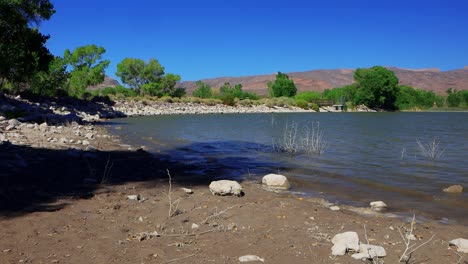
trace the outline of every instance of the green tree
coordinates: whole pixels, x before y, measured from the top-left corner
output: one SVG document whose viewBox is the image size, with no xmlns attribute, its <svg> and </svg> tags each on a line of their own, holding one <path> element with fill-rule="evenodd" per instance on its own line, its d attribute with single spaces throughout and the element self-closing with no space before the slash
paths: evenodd
<svg viewBox="0 0 468 264">
<path fill-rule="evenodd" d="M 197 81 L 196 84 L 197 88 L 192 92 L 192 94 L 194 97 L 205 98 L 211 98 L 212 96 L 212 87 L 207 84 L 200 81 Z"/>
<path fill-rule="evenodd" d="M 121 78 L 122 83 L 127 85 L 131 88 L 136 90 L 140 88 L 140 86 L 147 83 L 143 76 L 143 71 L 145 67 L 145 62 L 140 59 L 130 58 L 126 58 L 120 62 L 117 66 L 117 70 L 116 75 Z"/>
<path fill-rule="evenodd" d="M 141 95 L 164 96 L 174 96 L 179 97 L 186 92 L 181 88 L 176 88 L 177 83 L 182 79 L 179 75 L 169 73 L 165 74 L 165 68 L 155 59 L 150 59 L 147 63 L 141 59 L 131 58 L 126 58 L 117 65 L 117 70 L 116 75 L 120 78 L 122 82 L 138 92 Z"/>
<path fill-rule="evenodd" d="M 73 96 L 79 97 L 83 96 L 87 87 L 93 85 L 99 84 L 103 82 L 105 77 L 105 69 L 109 66 L 110 60 L 102 60 L 102 56 L 105 52 L 104 47 L 99 47 L 93 44 L 94 45 L 88 45 L 76 48 L 73 52 L 67 49 L 64 53 L 64 60 L 71 68 L 69 82 L 69 94 Z"/>
<path fill-rule="evenodd" d="M 55 57 L 53 61 L 49 65 L 48 71 L 41 71 L 36 73 L 32 79 L 31 84 L 31 89 L 33 93 L 41 95 L 54 96 L 60 95 L 66 93 L 66 83 L 67 85 L 69 75 L 66 69 L 67 66 L 64 60 L 60 57 Z"/>
<path fill-rule="evenodd" d="M 403 85 L 398 87 L 399 89 L 395 103 L 396 107 L 401 110 L 407 109 L 418 108 L 429 108 L 434 106 L 434 104 L 441 105 L 442 101 L 441 97 L 437 96 L 434 92 L 430 91 L 421 90 L 415 89 L 412 87 Z"/>
<path fill-rule="evenodd" d="M 355 71 L 354 78 L 357 83 L 357 90 L 354 99 L 354 104 L 364 104 L 371 108 L 395 109 L 395 103 L 398 91 L 398 79 L 392 71 L 380 66 L 373 66 L 375 67 L 364 69 L 360 68 Z"/>
<path fill-rule="evenodd" d="M 278 72 L 276 76 L 276 78 L 274 82 L 270 82 L 268 83 L 268 87 L 270 91 L 270 95 L 273 97 L 280 97 L 284 96 L 289 97 L 295 96 L 297 92 L 297 89 L 295 85 L 293 80 L 290 80 L 288 75 L 284 74 L 285 73 Z"/>
<path fill-rule="evenodd" d="M 343 104 L 346 102 L 352 102 L 354 99 L 357 89 L 357 85 L 355 84 L 350 84 L 352 85 L 348 85 L 331 89 L 325 89 L 322 95 L 324 99 L 333 100 L 337 103 Z"/>
<path fill-rule="evenodd" d="M 36 27 L 44 20 L 48 20 L 55 12 L 53 5 L 47 0 L 0 0 L 0 88 L 3 88 L 3 84 L 6 82 L 17 84 L 29 81 L 38 71 L 47 71 L 49 63 L 53 60 L 53 57 L 45 46 L 45 44 L 49 37 L 40 33 Z"/>
<path fill-rule="evenodd" d="M 176 97 L 178 96 L 174 96 L 179 92 L 176 92 L 176 87 L 177 83 L 181 80 L 181 76 L 176 74 L 166 73 L 160 81 L 160 91 L 161 95 L 166 96 L 171 96 Z"/>
<path fill-rule="evenodd" d="M 449 88 L 447 91 L 448 94 L 447 99 L 447 105 L 450 107 L 458 107 L 462 104 L 463 100 L 463 98 L 459 92 L 455 89 Z"/>
</svg>

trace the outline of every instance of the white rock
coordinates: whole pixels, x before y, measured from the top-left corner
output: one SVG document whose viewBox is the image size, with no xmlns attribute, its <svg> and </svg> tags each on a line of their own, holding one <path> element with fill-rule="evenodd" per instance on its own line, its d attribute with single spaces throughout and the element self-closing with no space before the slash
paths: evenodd
<svg viewBox="0 0 468 264">
<path fill-rule="evenodd" d="M 346 232 L 335 235 L 332 240 L 333 245 L 332 250 L 332 255 L 344 255 L 348 250 L 352 250 L 356 252 L 359 252 L 360 247 L 359 246 L 359 240 L 358 235 L 356 232 L 351 231 L 347 232 Z"/>
<path fill-rule="evenodd" d="M 387 204 L 382 201 L 373 201 L 375 202 L 371 202 L 370 205 L 371 209 L 377 211 L 382 211 L 386 210 L 388 206 L 387 205 Z"/>
<path fill-rule="evenodd" d="M 357 259 L 372 259 L 378 257 L 384 257 L 386 256 L 386 252 L 384 248 L 380 246 L 373 245 L 367 244 L 362 244 L 362 242 L 359 246 L 359 253 L 354 254 L 353 253 L 352 258 Z"/>
<path fill-rule="evenodd" d="M 457 246 L 457 251 L 463 253 L 468 253 L 468 241 L 467 239 L 459 238 L 457 239 L 451 240 L 449 243 L 449 245 L 453 245 Z"/>
<path fill-rule="evenodd" d="M 340 207 L 338 206 L 333 206 L 329 207 L 330 210 L 335 211 L 339 211 L 340 209 Z"/>
<path fill-rule="evenodd" d="M 13 125 L 9 125 L 4 129 L 7 131 L 9 131 L 15 129 L 15 126 Z"/>
<path fill-rule="evenodd" d="M 241 185 L 238 182 L 229 180 L 220 180 L 218 181 L 214 181 L 210 183 L 209 188 L 210 190 L 213 195 L 222 195 L 220 196 L 229 195 L 233 195 L 240 196 L 243 194 Z"/>
<path fill-rule="evenodd" d="M 140 196 L 138 195 L 129 195 L 126 197 L 130 200 L 136 200 L 136 201 L 140 200 Z"/>
<path fill-rule="evenodd" d="M 94 139 L 94 134 L 92 133 L 87 133 L 85 136 L 85 138 L 90 139 Z"/>
<path fill-rule="evenodd" d="M 85 140 L 83 140 L 82 143 L 82 145 L 89 145 L 90 144 L 89 141 Z"/>
<path fill-rule="evenodd" d="M 187 194 L 193 194 L 193 190 L 192 189 L 184 188 L 180 188 Z"/>
<path fill-rule="evenodd" d="M 48 126 L 46 122 L 42 123 L 40 126 L 39 124 L 39 129 L 42 130 L 47 130 Z"/>
<path fill-rule="evenodd" d="M 6 138 L 4 134 L 0 133 L 0 142 L 6 141 Z"/>
<path fill-rule="evenodd" d="M 13 126 L 17 126 L 21 125 L 21 122 L 16 119 L 10 119 L 9 121 L 8 119 L 8 124 Z"/>
<path fill-rule="evenodd" d="M 68 139 L 64 138 L 60 138 L 59 141 L 59 142 L 64 144 L 68 143 Z"/>
<path fill-rule="evenodd" d="M 265 175 L 262 179 L 262 184 L 267 187 L 271 189 L 289 189 L 290 187 L 289 181 L 288 180 L 285 176 L 277 174 L 267 174 L 269 175 Z"/>
<path fill-rule="evenodd" d="M 199 229 L 199 225 L 198 225 L 194 223 L 193 222 L 191 228 L 194 229 Z"/>
<path fill-rule="evenodd" d="M 242 262 L 250 262 L 257 261 L 264 262 L 264 258 L 260 258 L 259 256 L 253 255 L 247 255 L 239 257 L 239 261 Z"/>
</svg>

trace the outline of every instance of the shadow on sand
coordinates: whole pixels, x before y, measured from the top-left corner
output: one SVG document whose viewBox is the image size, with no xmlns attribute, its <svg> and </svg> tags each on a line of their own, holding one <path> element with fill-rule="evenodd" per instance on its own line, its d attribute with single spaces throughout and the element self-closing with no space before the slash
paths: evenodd
<svg viewBox="0 0 468 264">
<path fill-rule="evenodd" d="M 66 150 L 44 149 L 6 144 L 0 145 L 0 216 L 7 217 L 14 217 L 33 212 L 42 211 L 55 211 L 65 207 L 68 203 L 60 203 L 60 198 L 73 199 L 87 199 L 93 197 L 95 192 L 103 187 L 122 184 L 129 182 L 144 182 L 151 186 L 155 184 L 167 184 L 167 169 L 173 177 L 173 183 L 182 186 L 207 185 L 213 180 L 231 178 L 241 181 L 250 176 L 249 168 L 257 173 L 274 169 L 288 170 L 279 165 L 260 157 L 247 158 L 238 152 L 234 155 L 225 156 L 210 152 L 200 153 L 195 150 L 192 154 L 194 158 L 201 154 L 204 158 L 199 160 L 186 157 L 187 149 L 203 149 L 204 145 L 197 142 L 197 146 L 190 145 L 180 149 L 174 149 L 162 154 L 153 154 L 143 151 L 99 151 L 89 152 L 78 150 Z M 221 144 L 226 144 L 235 147 L 238 142 L 217 142 Z M 246 168 L 241 171 L 231 172 L 240 168 Z"/>
</svg>

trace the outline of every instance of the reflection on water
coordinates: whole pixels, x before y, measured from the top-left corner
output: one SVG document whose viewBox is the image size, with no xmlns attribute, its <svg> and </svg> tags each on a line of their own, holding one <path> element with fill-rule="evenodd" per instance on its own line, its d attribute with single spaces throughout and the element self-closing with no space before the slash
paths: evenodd
<svg viewBox="0 0 468 264">
<path fill-rule="evenodd" d="M 247 175 L 260 177 L 266 173 L 282 173 L 293 179 L 296 190 L 316 195 L 320 194 L 328 199 L 342 203 L 365 206 L 372 200 L 383 200 L 395 211 L 414 211 L 439 218 L 446 217 L 468 222 L 468 192 L 458 195 L 449 195 L 442 192 L 443 188 L 453 184 L 460 184 L 468 188 L 468 166 L 466 162 L 468 150 L 468 113 L 293 113 L 289 114 L 265 114 L 191 115 L 146 117 L 115 120 L 117 126 L 122 126 L 122 130 L 115 131 L 134 144 L 145 145 L 151 151 L 170 154 L 170 158 L 175 161 L 198 165 L 199 170 L 191 172 L 201 174 L 217 171 L 219 178 L 236 178 L 241 179 Z M 310 127 L 311 122 L 319 122 L 328 143 L 327 151 L 319 157 L 299 153 L 293 154 L 272 152 L 272 144 L 282 136 L 285 125 L 295 122 L 303 127 Z M 434 138 L 438 139 L 445 152 L 439 160 L 431 161 L 421 155 L 416 140 L 428 142 Z"/>
</svg>

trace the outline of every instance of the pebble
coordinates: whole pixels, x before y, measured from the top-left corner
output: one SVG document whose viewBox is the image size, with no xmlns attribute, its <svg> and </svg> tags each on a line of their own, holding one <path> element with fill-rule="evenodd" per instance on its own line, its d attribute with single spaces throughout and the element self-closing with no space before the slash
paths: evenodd
<svg viewBox="0 0 468 264">
<path fill-rule="evenodd" d="M 246 255 L 239 257 L 239 261 L 242 262 L 250 262 L 257 261 L 264 262 L 265 260 L 265 259 L 255 255 Z"/>
<path fill-rule="evenodd" d="M 134 200 L 139 201 L 140 200 L 140 196 L 138 195 L 129 195 L 126 197 L 130 200 Z"/>
<path fill-rule="evenodd" d="M 192 189 L 184 188 L 180 188 L 187 194 L 193 194 L 193 190 Z"/>
</svg>

